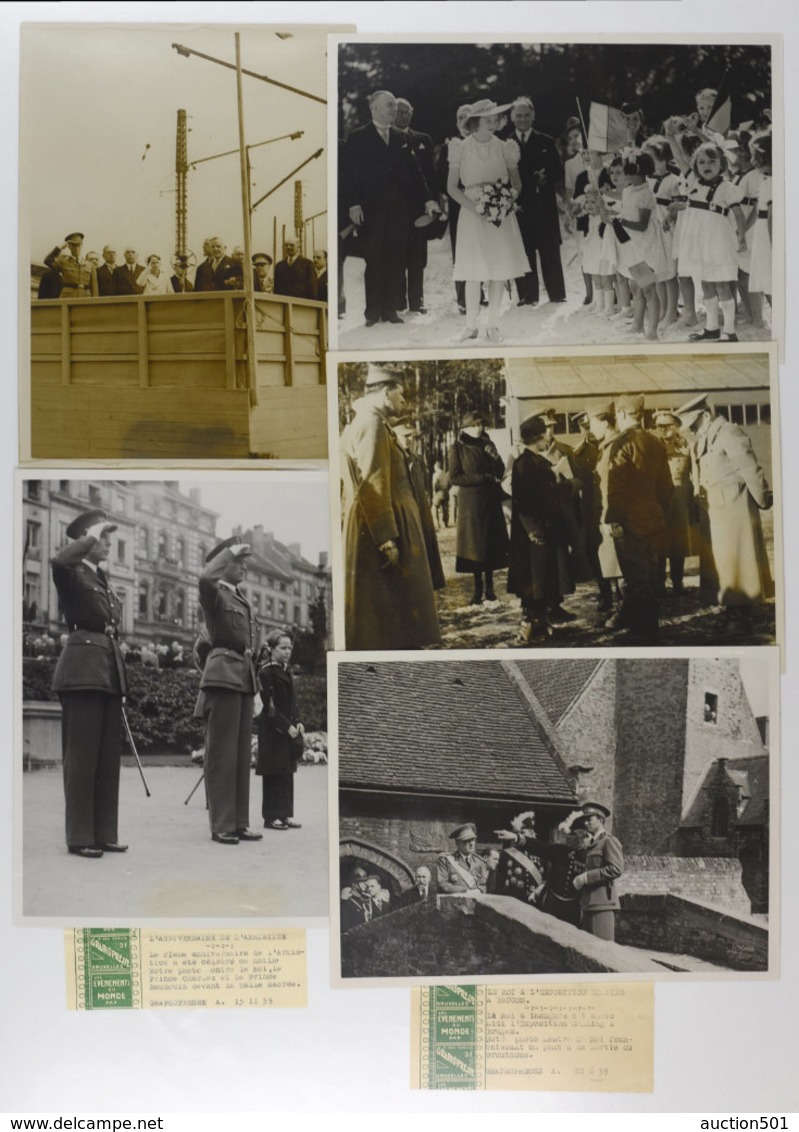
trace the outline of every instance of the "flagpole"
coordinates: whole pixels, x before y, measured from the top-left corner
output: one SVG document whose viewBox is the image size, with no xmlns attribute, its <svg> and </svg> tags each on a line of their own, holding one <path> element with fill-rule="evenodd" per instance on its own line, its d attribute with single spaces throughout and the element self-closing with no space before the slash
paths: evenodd
<svg viewBox="0 0 799 1132">
<path fill-rule="evenodd" d="M 241 185 L 244 254 L 243 275 L 245 327 L 247 356 L 247 369 L 250 405 L 255 406 L 258 402 L 254 295 L 251 241 L 251 225 L 249 163 L 245 140 L 243 94 L 240 43 L 240 34 L 235 32 L 235 45 L 237 100 Z"/>
<path fill-rule="evenodd" d="M 590 153 L 588 149 L 588 134 L 579 98 L 578 96 L 575 99 L 581 124 L 586 150 Z M 592 163 L 587 169 L 588 175 L 593 187 L 598 190 L 598 179 Z"/>
</svg>

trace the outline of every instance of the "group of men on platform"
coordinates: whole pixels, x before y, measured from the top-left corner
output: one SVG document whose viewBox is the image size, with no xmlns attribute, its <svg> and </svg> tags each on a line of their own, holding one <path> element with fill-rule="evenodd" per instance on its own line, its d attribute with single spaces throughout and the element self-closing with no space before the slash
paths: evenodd
<svg viewBox="0 0 799 1132">
<path fill-rule="evenodd" d="M 448 836 L 455 842 L 455 851 L 439 854 L 436 866 L 436 882 L 434 888 L 431 869 L 424 865 L 416 867 L 413 883 L 394 902 L 379 873 L 370 873 L 359 864 L 352 871 L 349 884 L 341 891 L 340 924 L 342 933 L 394 911 L 432 900 L 438 894 L 479 896 L 505 893 L 496 880 L 501 852 L 494 846 L 477 853 L 477 826 L 469 821 L 455 828 Z M 560 914 L 560 909 L 554 910 L 557 917 L 579 926 L 599 938 L 612 941 L 615 936 L 615 914 L 620 905 L 615 883 L 625 870 L 621 843 L 604 828 L 611 811 L 601 804 L 589 801 L 569 818 L 569 834 L 584 830 L 580 850 L 572 851 L 560 846 L 569 859 L 565 882 L 549 885 L 561 901 L 574 904 L 575 915 Z M 547 846 L 529 836 L 508 831 L 493 831 L 505 847 L 511 842 L 532 853 Z M 548 886 L 550 869 L 544 864 L 541 873 L 536 875 L 541 882 L 539 889 L 525 898 L 548 912 L 553 907 L 543 895 Z"/>
<path fill-rule="evenodd" d="M 47 269 L 39 282 L 38 299 L 118 296 L 242 290 L 244 286 L 244 252 L 240 246 L 234 247 L 230 256 L 220 237 L 208 237 L 203 243 L 203 259 L 197 266 L 193 280 L 189 278 L 190 258 L 186 255 L 176 255 L 173 260 L 173 274 L 169 276 L 161 272 L 161 258 L 156 255 L 149 256 L 146 265 L 140 264 L 137 251 L 129 246 L 124 252 L 124 263 L 117 264 L 117 251 L 110 245 L 103 246 L 102 261 L 95 251 L 82 256 L 84 233 L 72 232 L 44 258 Z M 252 255 L 254 291 L 261 293 L 275 293 L 283 296 L 327 302 L 327 253 L 323 250 L 316 251 L 311 260 L 301 255 L 297 240 L 286 240 L 284 258 L 276 264 L 273 281 L 270 271 L 274 259 L 266 252 L 257 252 Z"/>
</svg>

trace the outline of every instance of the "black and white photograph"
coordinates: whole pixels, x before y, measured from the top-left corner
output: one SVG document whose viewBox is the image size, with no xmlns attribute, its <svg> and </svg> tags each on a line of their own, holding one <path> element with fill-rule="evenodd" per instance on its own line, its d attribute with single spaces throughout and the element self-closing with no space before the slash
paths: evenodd
<svg viewBox="0 0 799 1132">
<path fill-rule="evenodd" d="M 605 651 L 565 656 L 550 652 L 526 659 L 516 654 L 330 656 L 332 792 L 331 892 L 334 978 L 340 986 L 379 982 L 528 981 L 551 977 L 700 978 L 776 976 L 778 890 L 776 871 L 779 657 L 776 648 L 717 652 L 706 649 L 611 656 Z"/>
<path fill-rule="evenodd" d="M 338 399 L 330 411 L 331 509 L 341 516 L 333 547 L 337 647 L 347 650 L 738 645 L 775 644 L 781 640 L 781 551 L 778 436 L 774 384 L 775 348 L 748 353 L 744 345 L 713 353 L 570 350 L 541 357 L 522 353 L 480 358 L 451 352 L 410 358 L 380 353 L 371 360 L 333 355 Z"/>
<path fill-rule="evenodd" d="M 326 477 L 320 472 L 189 473 L 175 481 L 141 471 L 134 478 L 65 467 L 59 473 L 44 471 L 18 476 L 19 563 L 15 650 L 19 696 L 15 756 L 15 802 L 18 873 L 17 910 L 22 922 L 116 923 L 203 917 L 310 922 L 326 915 L 327 765 L 326 650 L 331 647 L 331 598 Z"/>
<path fill-rule="evenodd" d="M 324 360 L 327 338 L 327 232 L 326 27 L 100 24 L 25 24 L 21 36 L 20 244 L 21 458 L 42 460 L 325 459 Z"/>
<path fill-rule="evenodd" d="M 745 41 L 666 39 L 651 40 L 481 41 L 359 37 L 335 39 L 337 74 L 331 76 L 330 135 L 336 132 L 337 318 L 330 319 L 333 344 L 342 350 L 453 346 L 630 343 L 709 343 L 768 340 L 782 337 L 781 125 L 772 103 L 772 84 L 779 88 L 779 41 L 762 35 Z"/>
</svg>

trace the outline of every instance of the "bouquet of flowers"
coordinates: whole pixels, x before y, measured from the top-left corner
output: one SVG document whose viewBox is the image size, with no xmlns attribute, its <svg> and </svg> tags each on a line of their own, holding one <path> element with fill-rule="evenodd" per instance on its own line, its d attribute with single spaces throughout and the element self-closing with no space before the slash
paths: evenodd
<svg viewBox="0 0 799 1132">
<path fill-rule="evenodd" d="M 519 210 L 516 202 L 517 192 L 509 183 L 498 180 L 496 182 L 482 185 L 475 203 L 478 214 L 486 219 L 499 228 L 504 218 Z"/>
</svg>

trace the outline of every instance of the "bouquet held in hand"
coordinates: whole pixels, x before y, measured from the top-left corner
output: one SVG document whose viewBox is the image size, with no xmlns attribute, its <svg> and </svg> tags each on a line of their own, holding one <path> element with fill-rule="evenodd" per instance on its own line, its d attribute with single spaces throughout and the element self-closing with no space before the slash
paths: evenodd
<svg viewBox="0 0 799 1132">
<path fill-rule="evenodd" d="M 483 185 L 475 202 L 477 213 L 499 228 L 504 218 L 519 210 L 516 202 L 517 192 L 509 183 L 498 180 L 496 182 Z"/>
</svg>

